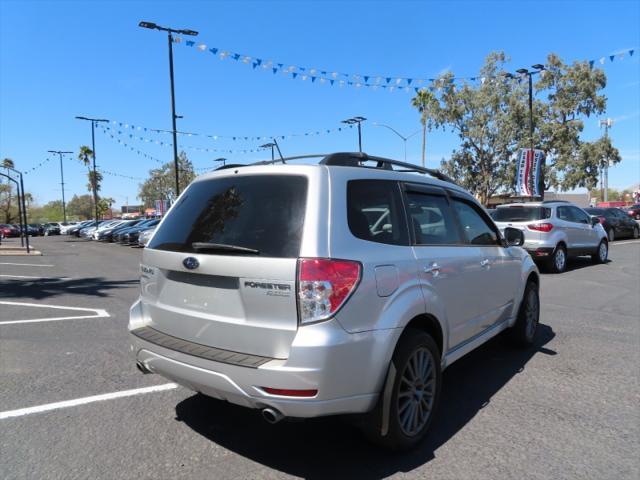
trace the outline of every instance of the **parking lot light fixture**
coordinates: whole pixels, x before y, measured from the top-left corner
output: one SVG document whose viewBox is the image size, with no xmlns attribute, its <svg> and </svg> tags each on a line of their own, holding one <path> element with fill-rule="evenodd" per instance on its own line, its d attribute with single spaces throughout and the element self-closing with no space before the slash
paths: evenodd
<svg viewBox="0 0 640 480">
<path fill-rule="evenodd" d="M 176 29 L 160 26 L 152 22 L 141 21 L 138 25 L 143 28 L 152 29 L 167 32 L 168 36 L 169 60 L 170 87 L 171 99 L 173 148 L 174 158 L 175 182 L 175 199 L 179 196 L 180 192 L 179 177 L 179 167 L 177 147 L 177 133 L 176 120 L 183 117 L 176 114 L 175 103 L 174 73 L 173 60 L 173 33 L 191 36 L 197 36 L 198 32 L 188 29 Z"/>
<path fill-rule="evenodd" d="M 276 145 L 275 143 L 271 142 L 260 145 L 259 149 L 260 148 L 270 148 L 271 150 L 271 158 L 273 162 L 275 159 L 274 148 Z"/>
<path fill-rule="evenodd" d="M 224 165 L 225 167 L 226 158 L 221 157 L 213 160 L 213 162 L 221 162 L 223 167 Z"/>
<path fill-rule="evenodd" d="M 357 116 L 344 120 L 342 120 L 341 123 L 351 125 L 357 124 L 358 132 L 358 140 L 359 152 L 362 152 L 362 146 L 361 123 L 367 120 L 366 119 L 366 118 L 361 116 Z"/>
<path fill-rule="evenodd" d="M 407 141 L 411 138 L 419 133 L 422 129 L 419 129 L 412 133 L 407 136 L 404 136 L 391 126 L 374 122 L 373 124 L 374 126 L 383 127 L 388 129 L 401 138 L 404 144 L 404 159 L 406 162 L 407 156 Z"/>
</svg>

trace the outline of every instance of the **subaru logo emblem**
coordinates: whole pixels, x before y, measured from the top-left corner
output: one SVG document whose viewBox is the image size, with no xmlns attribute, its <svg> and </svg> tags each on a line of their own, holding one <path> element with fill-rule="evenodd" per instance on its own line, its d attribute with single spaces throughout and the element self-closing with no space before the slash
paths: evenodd
<svg viewBox="0 0 640 480">
<path fill-rule="evenodd" d="M 187 257 L 182 262 L 185 268 L 192 270 L 198 268 L 199 266 L 199 262 L 196 258 L 192 257 Z"/>
</svg>

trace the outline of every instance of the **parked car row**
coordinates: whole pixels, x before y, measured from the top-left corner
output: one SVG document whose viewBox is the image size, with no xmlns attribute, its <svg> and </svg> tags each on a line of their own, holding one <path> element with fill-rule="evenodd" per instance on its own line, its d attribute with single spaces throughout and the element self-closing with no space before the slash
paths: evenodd
<svg viewBox="0 0 640 480">
<path fill-rule="evenodd" d="M 144 247 L 155 229 L 156 226 L 161 220 L 153 217 L 152 219 L 116 220 L 109 220 L 101 221 L 97 223 L 93 220 L 84 222 L 68 230 L 66 234 L 98 241 L 119 243 L 124 245 Z M 141 240 L 140 235 L 144 232 L 145 234 Z"/>
</svg>

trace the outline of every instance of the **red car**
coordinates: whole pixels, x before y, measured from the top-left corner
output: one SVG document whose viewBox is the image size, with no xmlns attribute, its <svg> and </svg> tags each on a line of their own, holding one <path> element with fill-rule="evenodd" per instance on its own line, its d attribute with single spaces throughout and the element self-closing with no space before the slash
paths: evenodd
<svg viewBox="0 0 640 480">
<path fill-rule="evenodd" d="M 640 204 L 634 204 L 627 208 L 627 211 L 628 215 L 636 220 L 640 220 Z"/>
<path fill-rule="evenodd" d="M 17 237 L 21 234 L 20 233 L 19 229 L 13 226 L 14 225 L 4 224 L 0 224 L 0 232 L 4 238 L 13 237 Z"/>
</svg>

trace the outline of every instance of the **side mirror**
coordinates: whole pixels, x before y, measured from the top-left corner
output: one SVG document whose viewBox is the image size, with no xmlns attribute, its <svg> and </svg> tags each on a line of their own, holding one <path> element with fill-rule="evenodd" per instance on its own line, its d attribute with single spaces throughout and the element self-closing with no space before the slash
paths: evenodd
<svg viewBox="0 0 640 480">
<path fill-rule="evenodd" d="M 522 246 L 524 243 L 524 235 L 522 231 L 518 229 L 511 227 L 506 227 L 504 230 L 504 236 L 507 246 Z"/>
<path fill-rule="evenodd" d="M 591 223 L 592 227 L 594 227 L 601 222 L 597 216 L 591 216 Z"/>
</svg>

